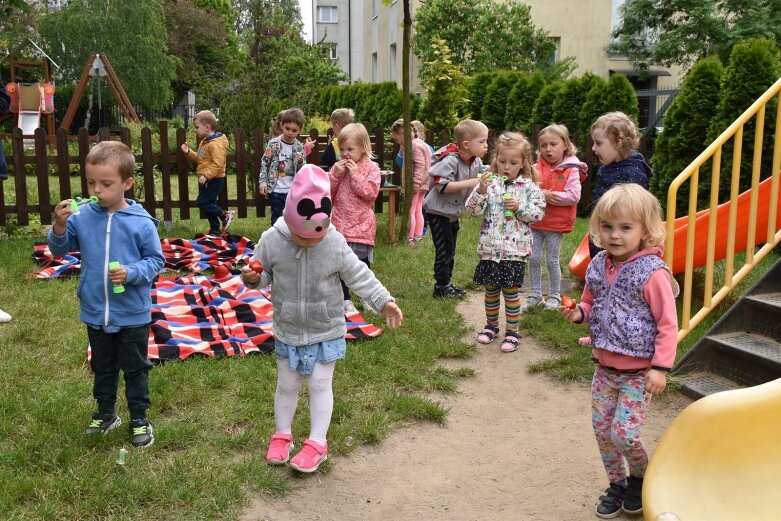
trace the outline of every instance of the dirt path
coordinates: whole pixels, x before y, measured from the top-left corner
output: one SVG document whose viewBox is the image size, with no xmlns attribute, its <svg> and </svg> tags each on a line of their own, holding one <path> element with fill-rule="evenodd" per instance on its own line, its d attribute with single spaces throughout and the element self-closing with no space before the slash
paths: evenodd
<svg viewBox="0 0 781 521">
<path fill-rule="evenodd" d="M 328 475 L 302 478 L 299 491 L 285 498 L 258 496 L 244 512 L 243 521 L 353 520 L 436 521 L 489 520 L 496 521 L 595 521 L 593 510 L 597 498 L 607 483 L 590 426 L 590 391 L 586 384 L 559 384 L 541 374 L 529 374 L 525 368 L 530 362 L 550 357 L 549 351 L 524 338 L 522 349 L 512 354 L 499 353 L 498 340 L 489 346 L 480 346 L 471 360 L 446 363 L 453 367 L 466 366 L 474 368 L 477 376 L 460 382 L 458 395 L 441 397 L 442 403 L 451 408 L 446 427 L 423 423 L 400 428 L 379 445 L 362 447 L 349 456 L 333 456 L 335 466 Z M 691 401 L 675 393 L 654 400 L 646 422 L 645 440 L 653 449 L 670 421 Z M 482 295 L 475 293 L 458 308 L 476 330 L 483 324 Z"/>
</svg>

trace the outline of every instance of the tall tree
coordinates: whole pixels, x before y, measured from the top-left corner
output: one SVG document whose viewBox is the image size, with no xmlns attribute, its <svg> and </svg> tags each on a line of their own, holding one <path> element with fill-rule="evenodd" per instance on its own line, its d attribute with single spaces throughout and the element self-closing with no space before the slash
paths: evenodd
<svg viewBox="0 0 781 521">
<path fill-rule="evenodd" d="M 416 12 L 414 52 L 424 62 L 432 62 L 434 55 L 433 39 L 441 38 L 447 43 L 455 63 L 459 64 L 467 75 L 499 69 L 527 72 L 536 70 L 541 64 L 547 64 L 554 57 L 555 45 L 544 30 L 535 28 L 531 21 L 530 8 L 519 0 L 509 0 L 505 2 L 494 2 L 490 0 L 426 0 Z M 421 72 L 424 77 L 430 72 L 424 67 Z"/>
<path fill-rule="evenodd" d="M 165 17 L 161 0 L 71 0 L 59 10 L 47 14 L 40 19 L 39 28 L 47 49 L 52 57 L 61 67 L 66 80 L 77 81 L 91 52 L 106 53 L 130 100 L 152 110 L 164 108 L 172 101 L 173 95 L 170 85 L 175 76 L 176 60 L 167 53 L 167 37 L 164 23 Z"/>
<path fill-rule="evenodd" d="M 733 47 L 737 42 L 756 37 L 766 37 L 774 40 L 777 46 L 781 46 L 781 2 L 777 0 L 627 0 L 620 9 L 622 20 L 614 32 L 615 41 L 609 48 L 611 52 L 626 56 L 642 69 L 655 62 L 668 66 L 675 64 L 688 65 L 708 55 L 716 54 L 726 63 Z"/>
<path fill-rule="evenodd" d="M 425 126 L 435 131 L 454 128 L 458 122 L 460 114 L 464 113 L 467 102 L 466 78 L 459 66 L 453 63 L 446 42 L 437 38 L 434 42 L 436 49 L 436 60 L 428 64 L 432 72 L 426 85 L 426 97 L 421 108 L 422 116 Z"/>
</svg>

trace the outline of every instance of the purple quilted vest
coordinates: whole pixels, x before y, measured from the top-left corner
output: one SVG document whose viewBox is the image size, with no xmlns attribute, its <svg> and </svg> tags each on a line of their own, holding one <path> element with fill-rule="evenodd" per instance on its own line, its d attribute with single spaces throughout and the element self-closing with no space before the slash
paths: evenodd
<svg viewBox="0 0 781 521">
<path fill-rule="evenodd" d="M 644 255 L 621 266 L 617 275 L 612 284 L 608 284 L 605 272 L 606 252 L 602 251 L 594 257 L 586 272 L 586 282 L 594 298 L 593 305 L 589 318 L 589 330 L 595 347 L 620 354 L 649 359 L 654 356 L 654 343 L 657 331 L 657 325 L 649 306 L 643 298 L 643 288 L 652 274 L 666 266 L 663 260 L 655 255 Z"/>
</svg>

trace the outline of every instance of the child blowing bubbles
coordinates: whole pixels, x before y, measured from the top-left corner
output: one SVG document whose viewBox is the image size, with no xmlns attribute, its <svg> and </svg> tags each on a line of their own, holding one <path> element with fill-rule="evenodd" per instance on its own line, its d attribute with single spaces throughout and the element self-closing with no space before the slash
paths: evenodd
<svg viewBox="0 0 781 521">
<path fill-rule="evenodd" d="M 563 125 L 549 125 L 541 131 L 538 137 L 539 159 L 533 168 L 540 173 L 540 186 L 546 201 L 545 216 L 538 222 L 531 225 L 534 246 L 530 258 L 530 293 L 522 308 L 526 310 L 542 303 L 542 250 L 546 250 L 545 257 L 549 280 L 549 287 L 545 308 L 551 310 L 557 310 L 561 303 L 560 287 L 561 283 L 561 270 L 559 257 L 562 234 L 572 232 L 576 217 L 576 209 L 581 193 L 581 183 L 586 177 L 587 165 L 578 160 L 575 147 L 570 140 L 568 129 Z"/>
<path fill-rule="evenodd" d="M 653 195 L 638 184 L 618 184 L 602 196 L 593 211 L 589 224 L 589 230 L 597 245 L 603 248 L 591 262 L 587 270 L 582 302 L 575 309 L 559 308 L 563 318 L 573 322 L 588 322 L 592 341 L 592 356 L 596 364 L 592 385 L 592 424 L 610 485 L 596 510 L 597 517 L 614 518 L 623 511 L 633 515 L 642 511 L 641 491 L 648 460 L 647 450 L 639 435 L 651 397 L 661 393 L 666 385 L 666 377 L 675 359 L 678 327 L 675 300 L 679 287 L 661 257 L 665 233 L 659 203 Z"/>
<path fill-rule="evenodd" d="M 248 287 L 264 286 L 271 283 L 271 294 L 278 378 L 274 404 L 276 433 L 272 436 L 266 458 L 271 465 L 280 465 L 290 461 L 290 466 L 302 472 L 314 472 L 327 458 L 327 434 L 333 408 L 332 381 L 336 360 L 344 358 L 346 350 L 345 336 L 346 330 L 339 285 L 340 277 L 377 312 L 385 315 L 387 327 L 394 328 L 401 325 L 404 316 L 391 295 L 351 250 L 343 236 L 330 225 L 331 206 L 330 183 L 327 174 L 317 166 L 307 164 L 295 178 L 281 219 L 263 233 L 252 259 L 259 259 L 264 269 L 260 275 L 246 266 L 242 268 L 242 278 Z M 290 459 L 294 445 L 291 427 L 303 379 L 307 380 L 310 399 L 310 435 L 300 452 Z"/>
<path fill-rule="evenodd" d="M 147 358 L 147 352 L 151 314 L 151 284 L 162 268 L 164 262 L 155 219 L 134 201 L 124 198 L 124 192 L 133 186 L 134 157 L 130 149 L 122 143 L 105 141 L 95 145 L 86 156 L 85 173 L 89 194 L 98 197 L 98 201 L 81 208 L 78 215 L 73 215 L 67 199 L 55 206 L 55 222 L 48 235 L 48 245 L 53 255 L 63 255 L 69 251 L 81 251 L 80 318 L 86 324 L 91 352 L 91 365 L 94 373 L 93 394 L 99 407 L 85 433 L 89 435 L 104 434 L 122 424 L 115 410 L 120 368 L 124 374 L 126 398 L 130 415 L 131 442 L 134 447 L 147 447 L 154 442 L 153 430 L 145 414 L 150 405 L 148 374 L 151 364 Z M 112 285 L 124 284 L 124 292 L 114 293 Z M 120 262 L 120 267 L 109 269 L 110 262 Z"/>
<path fill-rule="evenodd" d="M 368 133 L 362 124 L 351 123 L 341 129 L 338 141 L 342 159 L 333 165 L 329 173 L 333 206 L 332 222 L 337 231 L 341 233 L 356 256 L 369 267 L 371 266 L 376 233 L 376 221 L 373 206 L 379 192 L 381 178 L 378 165 L 370 160 L 371 143 Z M 350 314 L 357 312 L 351 300 L 348 286 L 342 282 L 344 314 Z"/>
<path fill-rule="evenodd" d="M 506 319 L 506 334 L 500 350 L 504 352 L 517 351 L 520 341 L 519 325 L 520 313 L 520 302 L 519 289 L 523 282 L 526 258 L 531 252 L 532 235 L 528 225 L 541 219 L 545 211 L 545 200 L 541 191 L 533 181 L 534 173 L 531 161 L 531 144 L 519 133 L 504 133 L 499 137 L 495 157 L 488 172 L 483 174 L 477 186 L 466 201 L 466 211 L 474 215 L 485 215 L 481 229 L 477 250 L 480 260 L 474 275 L 474 284 L 485 285 L 485 301 L 486 325 L 478 335 L 477 341 L 483 344 L 491 343 L 499 332 L 498 315 L 500 304 L 500 292 L 504 295 Z"/>
</svg>

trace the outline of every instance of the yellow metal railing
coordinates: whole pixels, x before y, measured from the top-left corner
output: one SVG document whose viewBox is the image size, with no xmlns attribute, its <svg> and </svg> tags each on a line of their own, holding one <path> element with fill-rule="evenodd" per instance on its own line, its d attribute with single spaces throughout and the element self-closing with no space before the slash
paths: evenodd
<svg viewBox="0 0 781 521">
<path fill-rule="evenodd" d="M 711 312 L 729 293 L 781 240 L 781 231 L 776 229 L 781 157 L 781 77 L 712 143 L 680 174 L 673 180 L 668 191 L 665 256 L 668 265 L 672 267 L 675 255 L 676 204 L 678 190 L 684 182 L 690 181 L 686 232 L 685 271 L 682 293 L 682 312 L 678 337 L 679 342 Z M 697 193 L 700 180 L 700 169 L 704 163 L 712 158 L 710 197 L 707 236 L 703 306 L 692 316 L 692 295 L 695 249 L 695 225 L 697 210 Z M 738 231 L 738 202 L 743 131 L 746 124 L 751 118 L 756 118 L 749 212 L 745 264 L 735 273 L 736 236 Z M 770 197 L 765 244 L 755 253 L 760 175 L 766 107 L 774 97 L 778 98 L 772 163 Z M 723 145 L 731 140 L 733 144 L 728 224 L 726 230 L 717 226 L 719 201 L 718 197 Z M 714 293 L 714 269 L 717 238 L 727 234 L 723 285 Z"/>
</svg>

